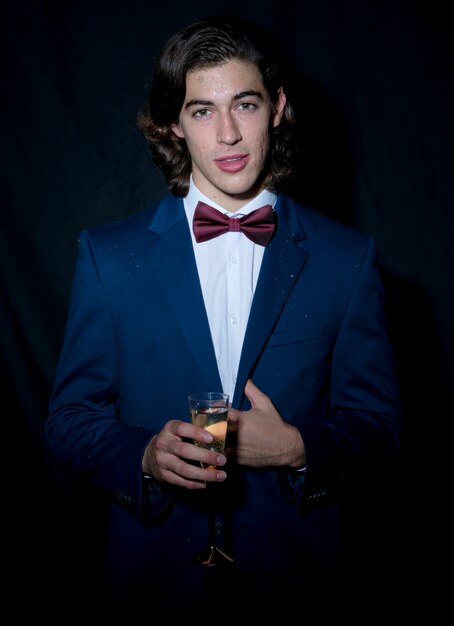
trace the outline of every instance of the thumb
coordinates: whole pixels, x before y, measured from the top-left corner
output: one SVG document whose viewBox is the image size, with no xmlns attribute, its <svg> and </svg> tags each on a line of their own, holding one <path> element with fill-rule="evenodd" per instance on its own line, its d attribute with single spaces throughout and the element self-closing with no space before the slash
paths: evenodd
<svg viewBox="0 0 454 626">
<path fill-rule="evenodd" d="M 245 388 L 245 394 L 248 399 L 253 407 L 258 403 L 260 403 L 260 398 L 264 395 L 259 389 L 252 381 L 251 379 L 248 379 Z"/>
</svg>

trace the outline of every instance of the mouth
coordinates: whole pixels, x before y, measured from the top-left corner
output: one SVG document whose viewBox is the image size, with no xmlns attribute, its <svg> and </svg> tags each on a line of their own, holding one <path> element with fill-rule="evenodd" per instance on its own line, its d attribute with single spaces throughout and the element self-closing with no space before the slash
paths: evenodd
<svg viewBox="0 0 454 626">
<path fill-rule="evenodd" d="M 240 155 L 232 155 L 218 158 L 214 161 L 216 165 L 221 171 L 229 173 L 236 173 L 240 171 L 245 168 L 249 160 L 249 156 L 246 154 L 242 154 Z"/>
</svg>

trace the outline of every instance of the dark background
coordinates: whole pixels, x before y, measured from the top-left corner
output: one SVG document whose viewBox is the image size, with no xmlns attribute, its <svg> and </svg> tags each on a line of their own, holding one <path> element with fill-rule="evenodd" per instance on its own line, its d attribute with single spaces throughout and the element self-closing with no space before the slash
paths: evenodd
<svg viewBox="0 0 454 626">
<path fill-rule="evenodd" d="M 43 435 L 48 400 L 63 335 L 79 230 L 134 213 L 164 194 L 165 181 L 151 162 L 149 151 L 135 124 L 136 112 L 145 99 L 155 54 L 170 34 L 191 21 L 213 13 L 231 12 L 255 19 L 279 40 L 296 73 L 293 86 L 302 122 L 302 152 L 299 196 L 317 209 L 374 235 L 380 250 L 389 296 L 390 319 L 406 416 L 402 467 L 375 525 L 363 529 L 365 538 L 384 546 L 384 574 L 398 598 L 406 585 L 422 582 L 426 599 L 428 586 L 438 587 L 434 561 L 445 557 L 449 546 L 444 534 L 445 495 L 442 468 L 452 407 L 454 341 L 453 252 L 453 25 L 446 2 L 417 3 L 400 0 L 275 0 L 166 2 L 105 0 L 5 1 L 0 10 L 0 123 L 1 169 L 0 290 L 3 493 L 2 515 L 8 560 L 3 563 L 12 589 L 35 592 L 34 608 L 43 615 L 80 574 L 89 583 L 95 579 L 97 548 L 102 527 L 102 506 L 94 495 L 82 494 L 56 464 L 48 450 Z M 421 601 L 418 588 L 408 601 L 415 606 Z"/>
</svg>

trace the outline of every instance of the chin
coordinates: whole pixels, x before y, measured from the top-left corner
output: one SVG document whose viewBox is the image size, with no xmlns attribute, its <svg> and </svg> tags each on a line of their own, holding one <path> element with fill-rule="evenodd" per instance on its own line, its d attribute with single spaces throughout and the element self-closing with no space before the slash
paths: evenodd
<svg viewBox="0 0 454 626">
<path fill-rule="evenodd" d="M 223 190 L 226 194 L 240 198 L 248 199 L 254 197 L 262 188 L 261 179 L 254 178 L 247 180 L 239 180 L 231 181 L 231 184 L 227 184 L 223 186 Z"/>
</svg>

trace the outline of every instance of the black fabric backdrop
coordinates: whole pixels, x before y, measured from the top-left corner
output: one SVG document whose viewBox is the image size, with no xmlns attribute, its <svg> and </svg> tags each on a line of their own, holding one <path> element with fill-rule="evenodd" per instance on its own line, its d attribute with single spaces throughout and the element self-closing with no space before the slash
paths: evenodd
<svg viewBox="0 0 454 626">
<path fill-rule="evenodd" d="M 255 18 L 277 38 L 294 65 L 295 77 L 293 87 L 303 121 L 300 197 L 318 209 L 373 234 L 379 245 L 389 291 L 390 318 L 407 421 L 402 475 L 397 475 L 386 513 L 387 525 L 364 528 L 364 541 L 380 539 L 386 550 L 385 580 L 391 575 L 394 596 L 401 597 L 400 584 L 416 580 L 447 547 L 443 527 L 444 502 L 437 459 L 443 459 L 452 407 L 454 341 L 452 156 L 453 106 L 453 25 L 447 10 L 449 2 L 414 3 L 401 0 L 303 0 L 298 3 L 286 0 L 159 2 L 107 0 L 21 0 L 5 2 L 0 10 L 1 74 L 0 126 L 1 148 L 1 381 L 3 429 L 4 491 L 2 518 L 7 524 L 5 539 L 11 557 L 5 566 L 12 588 L 37 591 L 34 606 L 45 615 L 58 594 L 74 585 L 75 571 L 93 581 L 103 518 L 98 496 L 82 494 L 55 463 L 42 436 L 49 394 L 63 335 L 79 231 L 99 223 L 125 217 L 162 196 L 166 183 L 151 162 L 149 150 L 134 124 L 137 110 L 144 100 L 155 53 L 170 34 L 187 23 L 211 13 L 231 12 Z"/>
</svg>

